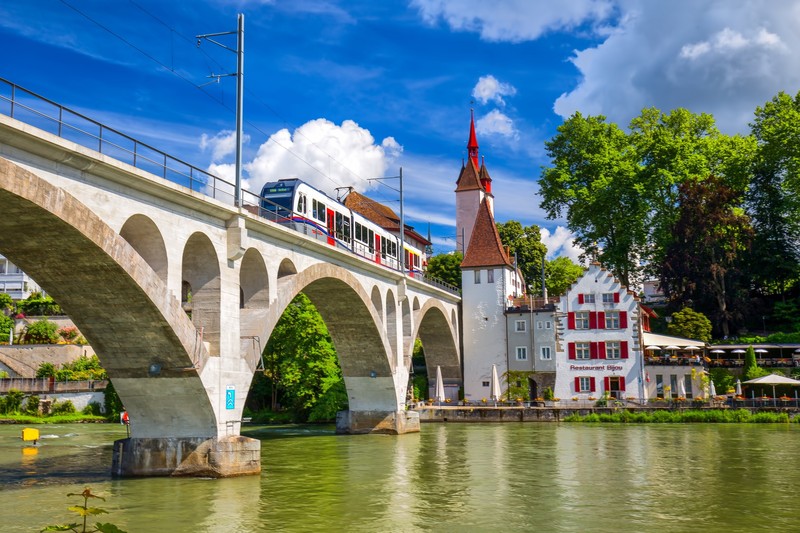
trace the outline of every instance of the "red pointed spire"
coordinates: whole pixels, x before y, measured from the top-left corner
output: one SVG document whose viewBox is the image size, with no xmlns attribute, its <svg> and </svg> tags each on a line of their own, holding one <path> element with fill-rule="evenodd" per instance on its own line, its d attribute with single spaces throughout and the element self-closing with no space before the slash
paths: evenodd
<svg viewBox="0 0 800 533">
<path fill-rule="evenodd" d="M 471 108 L 471 114 L 470 131 L 469 138 L 467 146 L 468 150 L 468 155 L 475 165 L 476 168 L 479 168 L 478 151 L 478 145 L 475 132 L 474 119 L 474 112 Z"/>
</svg>

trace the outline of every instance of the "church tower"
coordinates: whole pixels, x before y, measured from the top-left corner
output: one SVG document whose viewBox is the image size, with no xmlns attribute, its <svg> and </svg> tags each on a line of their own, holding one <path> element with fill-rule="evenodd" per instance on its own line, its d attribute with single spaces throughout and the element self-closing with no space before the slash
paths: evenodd
<svg viewBox="0 0 800 533">
<path fill-rule="evenodd" d="M 479 161 L 479 148 L 475 132 L 474 115 L 471 111 L 470 132 L 467 146 L 468 156 L 466 161 L 462 166 L 456 185 L 456 249 L 465 253 L 470 242 L 474 225 L 481 203 L 486 199 L 488 208 L 493 217 L 493 196 L 491 192 L 491 179 L 484 162 Z"/>
<path fill-rule="evenodd" d="M 491 391 L 490 386 L 493 365 L 500 377 L 508 371 L 507 327 L 505 313 L 509 295 L 516 294 L 521 278 L 501 241 L 495 222 L 490 177 L 484 161 L 478 166 L 478 147 L 474 127 L 474 117 L 471 117 L 469 141 L 467 147 L 469 156 L 461 171 L 456 190 L 457 227 L 465 239 L 464 256 L 461 266 L 462 278 L 464 389 L 465 399 L 478 403 L 483 398 L 490 398 Z"/>
</svg>

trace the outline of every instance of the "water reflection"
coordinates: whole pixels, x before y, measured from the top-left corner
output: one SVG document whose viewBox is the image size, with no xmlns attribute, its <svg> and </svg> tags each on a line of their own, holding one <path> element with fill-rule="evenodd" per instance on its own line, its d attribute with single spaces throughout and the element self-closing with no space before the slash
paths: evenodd
<svg viewBox="0 0 800 533">
<path fill-rule="evenodd" d="M 397 437 L 377 435 L 336 436 L 330 427 L 262 429 L 250 434 L 262 440 L 263 475 L 221 480 L 166 478 L 110 480 L 110 442 L 119 437 L 120 429 L 112 426 L 52 428 L 54 437 L 41 444 L 36 455 L 24 455 L 17 429 L 0 427 L 0 489 L 5 510 L 2 531 L 29 531 L 68 520 L 66 492 L 79 492 L 87 485 L 108 500 L 101 506 L 111 513 L 104 519 L 130 531 L 166 532 L 351 531 L 690 531 L 699 528 L 727 533 L 763 529 L 786 532 L 795 529 L 793 463 L 800 449 L 796 425 L 620 425 L 510 424 L 425 424 L 421 433 Z"/>
</svg>

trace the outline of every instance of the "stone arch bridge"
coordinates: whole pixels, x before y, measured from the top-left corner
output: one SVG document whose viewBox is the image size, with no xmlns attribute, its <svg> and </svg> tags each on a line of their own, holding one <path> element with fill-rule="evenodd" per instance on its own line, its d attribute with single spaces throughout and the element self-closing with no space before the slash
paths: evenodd
<svg viewBox="0 0 800 533">
<path fill-rule="evenodd" d="M 311 299 L 325 321 L 337 351 L 349 398 L 349 410 L 340 414 L 336 430 L 349 433 L 376 432 L 401 433 L 419 431 L 419 419 L 406 406 L 413 339 L 422 338 L 429 370 L 440 366 L 446 381 L 457 385 L 461 381 L 457 295 L 331 247 L 316 240 L 101 153 L 0 114 L 0 252 L 34 278 L 65 309 L 95 349 L 131 416 L 131 438 L 116 442 L 113 470 L 116 475 L 239 475 L 260 472 L 260 442 L 239 435 L 242 408 L 263 347 L 287 305 L 301 291 Z M 191 314 L 187 313 L 185 295 L 191 290 Z"/>
</svg>

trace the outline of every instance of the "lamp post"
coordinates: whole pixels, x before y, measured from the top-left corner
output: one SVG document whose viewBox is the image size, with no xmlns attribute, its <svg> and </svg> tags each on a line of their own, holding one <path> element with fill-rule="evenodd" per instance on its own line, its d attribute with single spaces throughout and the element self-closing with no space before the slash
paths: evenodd
<svg viewBox="0 0 800 533">
<path fill-rule="evenodd" d="M 236 130 L 235 180 L 234 200 L 234 204 L 237 208 L 241 206 L 241 178 L 242 156 L 243 121 L 243 88 L 244 16 L 241 12 L 238 16 L 238 27 L 236 31 L 222 32 L 199 35 L 196 36 L 198 46 L 200 46 L 202 40 L 206 40 L 222 48 L 237 54 L 237 72 L 235 73 L 216 75 L 212 73 L 209 77 L 214 78 L 218 81 L 222 77 L 236 76 L 237 80 Z M 235 49 L 215 41 L 212 37 L 228 35 L 237 34 L 237 48 Z"/>
</svg>

